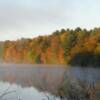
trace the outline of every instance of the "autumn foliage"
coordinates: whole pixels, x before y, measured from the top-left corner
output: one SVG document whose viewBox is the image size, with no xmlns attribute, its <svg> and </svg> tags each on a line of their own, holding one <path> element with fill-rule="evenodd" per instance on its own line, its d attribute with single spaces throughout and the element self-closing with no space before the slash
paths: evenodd
<svg viewBox="0 0 100 100">
<path fill-rule="evenodd" d="M 30 39 L 23 39 L 25 38 L 15 41 L 6 41 L 4 42 L 3 57 L 4 61 L 10 63 L 8 62 L 19 63 L 24 63 L 41 64 L 69 64 L 73 65 L 90 66 L 100 66 L 100 28 L 96 28 L 92 30 L 88 30 L 79 28 L 77 28 L 73 30 L 69 29 L 61 29 L 59 32 L 58 30 L 54 32 L 50 35 L 46 36 L 40 36 L 36 38 Z"/>
</svg>

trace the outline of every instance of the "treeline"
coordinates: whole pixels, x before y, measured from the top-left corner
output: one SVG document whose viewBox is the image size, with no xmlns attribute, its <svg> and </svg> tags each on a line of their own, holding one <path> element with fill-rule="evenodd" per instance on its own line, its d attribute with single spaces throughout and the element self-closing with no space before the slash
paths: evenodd
<svg viewBox="0 0 100 100">
<path fill-rule="evenodd" d="M 4 44 L 4 48 L 3 57 L 4 61 L 9 62 L 20 63 L 24 63 L 41 64 L 68 64 L 72 65 L 89 66 L 100 66 L 100 28 L 96 28 L 92 30 L 81 29 L 79 27 L 73 30 L 71 29 L 61 29 L 59 32 L 58 30 L 54 32 L 50 35 L 46 36 L 40 36 L 36 38 L 30 39 L 23 39 L 25 38 L 15 41 L 5 41 Z"/>
</svg>

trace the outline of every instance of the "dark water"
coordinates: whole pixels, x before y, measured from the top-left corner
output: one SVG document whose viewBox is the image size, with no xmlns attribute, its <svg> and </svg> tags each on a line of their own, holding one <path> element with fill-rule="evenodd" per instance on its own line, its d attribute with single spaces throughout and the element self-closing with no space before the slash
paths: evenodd
<svg viewBox="0 0 100 100">
<path fill-rule="evenodd" d="M 77 81 L 79 81 L 83 83 L 83 84 L 87 84 L 87 85 L 92 83 L 95 85 L 100 85 L 100 69 L 98 68 L 86 68 L 74 67 L 70 67 L 59 65 L 30 65 L 6 64 L 1 64 L 0 67 L 0 100 L 60 100 L 59 91 L 62 86 L 64 87 L 64 85 L 66 82 L 72 84 L 73 82 L 74 86 L 77 85 Z M 68 99 L 63 99 L 66 100 Z"/>
</svg>

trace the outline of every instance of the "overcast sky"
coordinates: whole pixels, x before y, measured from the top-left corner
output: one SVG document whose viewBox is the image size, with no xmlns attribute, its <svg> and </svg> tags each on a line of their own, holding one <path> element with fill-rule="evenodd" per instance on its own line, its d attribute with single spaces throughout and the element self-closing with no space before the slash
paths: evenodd
<svg viewBox="0 0 100 100">
<path fill-rule="evenodd" d="M 14 40 L 23 37 L 27 37 L 32 38 L 39 35 L 49 34 L 57 29 L 66 28 L 74 28 L 80 26 L 80 27 L 89 29 L 95 27 L 99 27 L 100 25 L 100 0 L 0 0 L 0 41 L 5 40 L 9 40 L 7 39 Z"/>
</svg>

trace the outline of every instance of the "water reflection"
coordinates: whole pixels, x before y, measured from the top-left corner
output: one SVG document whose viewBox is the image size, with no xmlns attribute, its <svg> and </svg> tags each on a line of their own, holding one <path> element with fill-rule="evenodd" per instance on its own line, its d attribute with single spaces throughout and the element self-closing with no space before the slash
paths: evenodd
<svg viewBox="0 0 100 100">
<path fill-rule="evenodd" d="M 99 94 L 100 93 L 99 88 L 100 90 L 100 69 L 94 68 L 82 68 L 78 67 L 72 68 L 65 68 L 65 66 L 60 66 L 59 64 L 59 68 L 56 64 L 56 66 L 50 66 L 44 65 L 46 66 L 40 65 L 42 66 L 32 65 L 17 65 L 13 64 L 15 65 L 1 65 L 0 68 L 0 82 L 1 80 L 0 87 L 0 91 L 1 95 L 7 88 L 9 88 L 8 90 L 13 92 L 4 96 L 3 95 L 3 99 L 12 100 L 50 100 L 68 100 L 66 99 L 75 100 L 80 100 L 81 97 L 81 100 L 90 100 L 90 97 L 88 96 L 96 94 L 95 96 Z M 95 91 L 96 88 L 96 93 L 92 94 L 93 93 L 89 93 L 89 91 Z M 97 99 L 94 100 L 98 100 L 98 97 Z M 95 88 L 94 90 L 92 89 Z"/>
<path fill-rule="evenodd" d="M 36 89 L 33 87 L 23 88 L 19 85 L 14 84 L 10 84 L 6 82 L 7 83 L 0 82 L 0 100 L 46 100 L 47 98 L 47 96 L 51 98 L 54 98 L 54 96 L 53 95 L 41 92 L 40 92 Z M 56 100 L 60 100 L 57 98 L 54 99 Z"/>
</svg>

